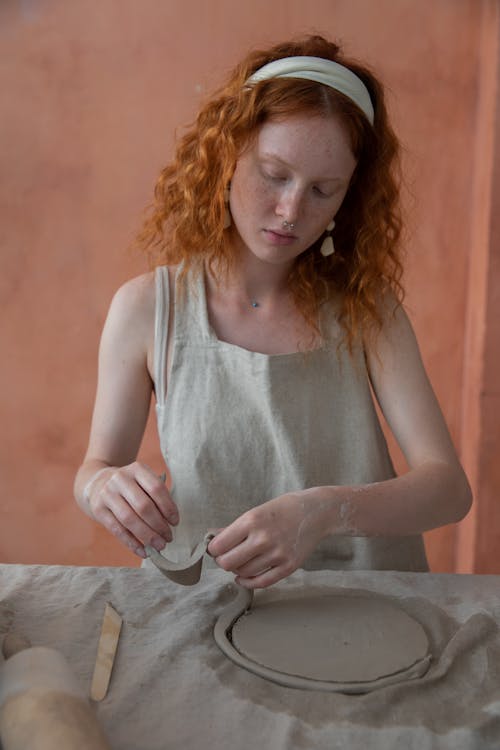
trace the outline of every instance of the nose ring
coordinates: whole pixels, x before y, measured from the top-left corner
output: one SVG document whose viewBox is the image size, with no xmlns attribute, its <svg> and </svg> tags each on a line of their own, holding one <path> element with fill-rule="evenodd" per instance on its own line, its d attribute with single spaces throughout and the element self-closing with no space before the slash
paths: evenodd
<svg viewBox="0 0 500 750">
<path fill-rule="evenodd" d="M 285 229 L 289 229 L 293 230 L 295 226 L 295 224 L 294 223 L 290 223 L 286 221 L 283 221 L 282 223 L 282 227 Z"/>
</svg>

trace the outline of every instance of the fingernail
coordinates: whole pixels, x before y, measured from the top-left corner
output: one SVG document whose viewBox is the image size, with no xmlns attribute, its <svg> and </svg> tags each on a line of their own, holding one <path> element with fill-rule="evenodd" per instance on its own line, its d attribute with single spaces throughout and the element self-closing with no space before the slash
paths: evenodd
<svg viewBox="0 0 500 750">
<path fill-rule="evenodd" d="M 145 551 L 142 547 L 138 547 L 135 549 L 135 553 L 139 556 L 144 559 L 146 559 L 147 556 Z"/>
<path fill-rule="evenodd" d="M 176 525 L 178 523 L 179 519 L 177 514 L 171 514 L 168 518 L 169 523 Z"/>
<path fill-rule="evenodd" d="M 166 544 L 166 543 L 164 539 L 159 538 L 155 538 L 152 542 L 152 546 L 159 552 L 165 548 Z"/>
</svg>

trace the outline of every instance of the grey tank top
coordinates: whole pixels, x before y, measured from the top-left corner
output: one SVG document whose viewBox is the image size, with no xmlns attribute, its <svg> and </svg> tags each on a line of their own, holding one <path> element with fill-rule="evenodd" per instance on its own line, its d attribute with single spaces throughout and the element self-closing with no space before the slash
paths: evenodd
<svg viewBox="0 0 500 750">
<path fill-rule="evenodd" d="M 372 399 L 362 346 L 355 350 L 353 357 L 336 345 L 342 332 L 333 314 L 328 322 L 330 345 L 310 352 L 270 355 L 253 352 L 218 339 L 209 323 L 203 274 L 197 274 L 192 281 L 176 279 L 175 300 L 169 301 L 168 269 L 163 266 L 155 269 L 156 299 L 154 367 L 157 419 L 161 451 L 172 478 L 172 495 L 179 509 L 180 522 L 168 547 L 168 557 L 176 562 L 187 558 L 208 529 L 224 527 L 251 508 L 290 491 L 325 485 L 346 485 L 372 483 L 394 477 L 394 472 Z M 307 569 L 367 569 L 428 570 L 422 537 L 355 537 L 334 535 L 322 541 L 302 566 Z M 169 369 L 167 385 L 167 338 L 169 311 L 174 313 Z"/>
</svg>

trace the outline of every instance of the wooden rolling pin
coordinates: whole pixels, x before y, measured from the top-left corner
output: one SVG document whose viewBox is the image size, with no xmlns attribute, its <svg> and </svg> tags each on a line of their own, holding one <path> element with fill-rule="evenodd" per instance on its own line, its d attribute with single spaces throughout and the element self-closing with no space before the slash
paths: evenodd
<svg viewBox="0 0 500 750">
<path fill-rule="evenodd" d="M 97 719 L 63 656 L 57 650 L 41 647 L 30 648 L 29 641 L 12 633 L 5 637 L 2 650 L 6 660 L 0 670 L 0 739 L 3 750 L 111 750 Z"/>
</svg>

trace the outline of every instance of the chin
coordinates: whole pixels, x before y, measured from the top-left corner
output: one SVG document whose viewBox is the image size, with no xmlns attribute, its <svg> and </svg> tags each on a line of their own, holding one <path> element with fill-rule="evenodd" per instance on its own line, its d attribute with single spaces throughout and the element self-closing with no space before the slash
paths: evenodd
<svg viewBox="0 0 500 750">
<path fill-rule="evenodd" d="M 257 244 L 253 248 L 249 244 L 247 251 L 250 255 L 263 262 L 278 265 L 285 263 L 291 263 L 303 252 L 292 251 L 291 248 L 278 247 L 257 245 Z"/>
<path fill-rule="evenodd" d="M 292 264 L 298 255 L 295 254 L 291 255 L 283 253 L 280 254 L 276 252 L 271 252 L 267 253 L 252 253 L 253 256 L 262 262 L 272 265 L 277 266 L 285 264 Z"/>
</svg>

